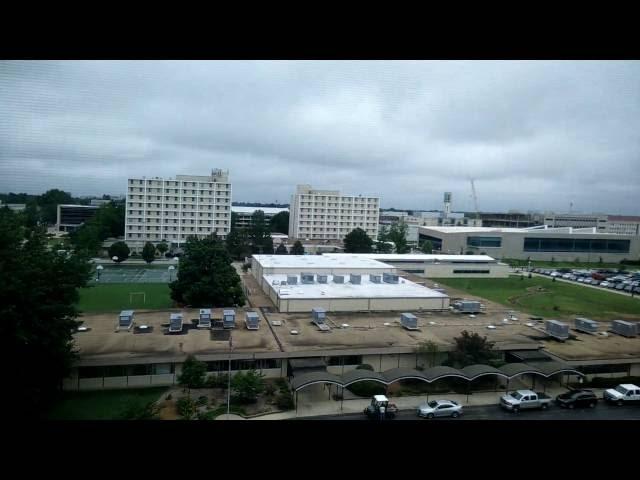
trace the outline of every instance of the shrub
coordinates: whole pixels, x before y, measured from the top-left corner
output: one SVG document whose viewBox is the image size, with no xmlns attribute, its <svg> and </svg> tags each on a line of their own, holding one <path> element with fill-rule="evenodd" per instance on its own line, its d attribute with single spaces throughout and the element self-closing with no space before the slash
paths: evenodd
<svg viewBox="0 0 640 480">
<path fill-rule="evenodd" d="M 362 382 L 357 382 L 346 388 L 355 395 L 363 397 L 370 397 L 374 395 L 380 395 L 386 393 L 386 387 L 382 384 L 378 382 L 372 381 L 360 381 Z"/>
<path fill-rule="evenodd" d="M 289 391 L 289 385 L 286 379 L 282 378 L 278 378 L 277 380 L 276 378 L 275 384 L 281 392 L 282 391 Z"/>
<path fill-rule="evenodd" d="M 239 372 L 231 378 L 231 386 L 237 403 L 253 403 L 257 400 L 257 396 L 264 391 L 264 385 L 263 374 L 254 370 L 249 370 L 247 373 Z"/>
<path fill-rule="evenodd" d="M 208 404 L 208 400 L 207 396 L 206 396 L 202 395 L 204 396 L 199 396 L 196 402 L 195 403 L 196 406 L 205 406 Z"/>
<path fill-rule="evenodd" d="M 228 374 L 219 374 L 210 376 L 205 380 L 205 385 L 210 388 L 227 388 L 228 384 Z"/>
<path fill-rule="evenodd" d="M 374 369 L 371 365 L 367 364 L 361 364 L 357 366 L 356 369 L 365 370 L 374 371 Z"/>
<path fill-rule="evenodd" d="M 157 418 L 159 407 L 155 406 L 155 402 L 151 401 L 146 403 L 141 403 L 135 399 L 131 399 L 125 406 L 119 417 L 120 418 L 126 420 L 149 420 Z"/>
<path fill-rule="evenodd" d="M 276 390 L 276 386 L 272 383 L 267 383 L 265 386 L 265 394 L 268 396 L 272 396 L 275 394 Z"/>
<path fill-rule="evenodd" d="M 285 392 L 287 393 L 282 393 L 278 395 L 276 402 L 277 407 L 282 410 L 290 410 L 294 408 L 294 403 L 293 396 L 291 392 Z"/>
<path fill-rule="evenodd" d="M 183 419 L 187 420 L 191 420 L 195 416 L 196 412 L 196 405 L 194 401 L 188 396 L 179 399 L 176 403 L 177 409 L 179 414 Z"/>
<path fill-rule="evenodd" d="M 207 367 L 205 363 L 197 360 L 194 356 L 190 355 L 183 364 L 182 373 L 178 378 L 178 383 L 182 386 L 189 388 L 200 388 L 204 386 Z"/>
</svg>

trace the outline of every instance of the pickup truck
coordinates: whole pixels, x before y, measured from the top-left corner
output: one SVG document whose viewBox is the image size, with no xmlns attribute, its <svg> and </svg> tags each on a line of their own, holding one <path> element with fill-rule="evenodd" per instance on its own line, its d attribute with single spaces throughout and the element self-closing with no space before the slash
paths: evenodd
<svg viewBox="0 0 640 480">
<path fill-rule="evenodd" d="M 622 384 L 613 389 L 608 389 L 604 391 L 603 396 L 604 400 L 620 405 L 640 402 L 640 387 L 632 384 Z"/>
<path fill-rule="evenodd" d="M 545 394 L 528 390 L 517 390 L 504 395 L 500 399 L 500 406 L 505 409 L 516 413 L 522 409 L 535 409 L 539 408 L 544 410 L 548 408 L 552 402 L 552 398 Z"/>
</svg>

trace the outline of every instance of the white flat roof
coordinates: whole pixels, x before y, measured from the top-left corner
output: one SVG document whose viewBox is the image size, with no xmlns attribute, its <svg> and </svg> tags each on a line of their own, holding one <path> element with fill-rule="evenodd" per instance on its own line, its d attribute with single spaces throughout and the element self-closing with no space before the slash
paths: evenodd
<svg viewBox="0 0 640 480">
<path fill-rule="evenodd" d="M 262 207 L 233 206 L 232 206 L 231 209 L 232 212 L 240 213 L 251 214 L 258 210 L 262 211 L 266 214 L 276 214 L 285 211 L 289 212 L 289 208 Z"/>
<path fill-rule="evenodd" d="M 499 233 L 517 233 L 528 232 L 528 230 L 517 228 L 504 228 L 482 227 L 467 227 L 463 226 L 459 227 L 451 227 L 429 226 L 420 226 L 420 229 L 430 230 L 437 231 L 443 233 L 486 233 L 490 232 Z"/>
<path fill-rule="evenodd" d="M 442 233 L 516 233 L 532 235 L 539 234 L 554 235 L 552 234 L 563 235 L 606 236 L 618 238 L 621 237 L 631 237 L 634 235 L 626 234 L 620 234 L 609 232 L 594 232 L 592 228 L 555 227 L 541 228 L 537 227 L 521 228 L 504 228 L 482 227 L 452 227 L 430 226 L 420 226 L 420 230 L 429 230 Z"/>
<path fill-rule="evenodd" d="M 368 275 L 361 275 L 361 284 L 351 284 L 349 275 L 344 275 L 344 284 L 333 283 L 333 275 L 327 275 L 328 283 L 324 284 L 315 283 L 311 284 L 300 284 L 298 278 L 298 285 L 274 286 L 274 281 L 279 283 L 286 282 L 287 274 L 278 274 L 276 275 L 264 275 L 263 277 L 277 292 L 281 289 L 279 296 L 283 299 L 315 299 L 338 298 L 448 298 L 447 295 L 425 287 L 400 277 L 398 284 L 380 283 L 374 283 L 370 281 Z"/>
<path fill-rule="evenodd" d="M 345 257 L 349 256 L 373 259 L 381 262 L 399 260 L 414 261 L 418 262 L 423 261 L 427 262 L 440 261 L 495 261 L 495 259 L 486 255 L 449 255 L 427 254 L 368 254 L 370 253 L 360 254 L 334 253 L 324 253 L 323 256 L 328 256 Z"/>
<path fill-rule="evenodd" d="M 326 255 L 253 255 L 263 268 L 294 268 L 303 270 L 307 269 L 310 270 L 314 268 L 340 268 L 344 269 L 348 268 L 361 269 L 386 269 L 393 270 L 396 268 L 373 259 L 348 255 L 335 257 Z"/>
</svg>

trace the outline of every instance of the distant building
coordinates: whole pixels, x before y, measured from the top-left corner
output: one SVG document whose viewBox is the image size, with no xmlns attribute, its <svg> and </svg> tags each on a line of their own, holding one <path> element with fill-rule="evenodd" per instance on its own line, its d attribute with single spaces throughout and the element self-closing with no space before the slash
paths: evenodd
<svg viewBox="0 0 640 480">
<path fill-rule="evenodd" d="M 483 224 L 477 226 L 507 228 L 526 228 L 541 225 L 545 223 L 544 218 L 542 214 L 537 214 L 513 212 L 509 212 L 505 213 L 501 212 L 496 213 L 486 212 L 482 212 L 478 214 Z"/>
<path fill-rule="evenodd" d="M 607 219 L 607 232 L 630 235 L 640 235 L 640 216 L 619 216 L 609 215 Z"/>
<path fill-rule="evenodd" d="M 140 251 L 146 242 L 158 243 L 165 241 L 175 247 L 179 247 L 186 242 L 189 236 L 204 238 L 214 233 L 220 238 L 225 238 L 230 230 L 232 190 L 228 172 L 215 168 L 209 176 L 180 175 L 167 179 L 156 177 L 128 178 L 128 189 L 126 207 L 125 241 L 133 251 Z"/>
<path fill-rule="evenodd" d="M 91 199 L 90 201 L 90 205 L 93 206 L 100 206 L 105 205 L 112 202 L 110 201 L 112 200 L 102 199 Z"/>
<path fill-rule="evenodd" d="M 277 214 L 281 212 L 289 212 L 288 208 L 257 207 L 236 206 L 232 206 L 231 211 L 236 215 L 234 227 L 239 228 L 247 228 L 251 223 L 251 218 L 255 211 L 260 210 L 264 212 L 266 222 L 268 222 Z"/>
<path fill-rule="evenodd" d="M 0 201 L 0 208 L 2 208 L 6 207 L 13 211 L 17 212 L 22 211 L 26 209 L 26 204 L 17 204 L 15 203 L 5 204 Z"/>
<path fill-rule="evenodd" d="M 60 232 L 70 232 L 75 230 L 95 215 L 99 208 L 98 206 L 84 205 L 69 205 L 59 204 L 57 207 L 57 214 L 56 229 Z"/>
<path fill-rule="evenodd" d="M 608 216 L 604 214 L 559 214 L 551 213 L 544 216 L 544 225 L 551 227 L 565 227 L 584 228 L 595 227 L 600 232 L 606 232 L 607 218 Z"/>
<path fill-rule="evenodd" d="M 619 262 L 625 259 L 637 259 L 640 255 L 640 236 L 624 235 L 598 232 L 596 227 L 580 229 L 569 227 L 558 228 L 542 227 L 534 227 L 526 229 L 478 227 L 420 227 L 420 241 L 429 240 L 435 249 L 442 253 L 457 254 L 467 253 L 485 254 L 498 259 L 508 258 L 525 260 L 558 261 L 577 261 L 588 262 Z"/>
<path fill-rule="evenodd" d="M 379 198 L 350 195 L 342 195 L 339 191 L 329 190 L 315 190 L 309 185 L 298 185 L 290 205 L 289 236 L 294 239 L 311 240 L 342 241 L 346 235 L 356 228 L 362 228 L 371 238 L 376 239 L 378 234 L 379 210 Z"/>
</svg>

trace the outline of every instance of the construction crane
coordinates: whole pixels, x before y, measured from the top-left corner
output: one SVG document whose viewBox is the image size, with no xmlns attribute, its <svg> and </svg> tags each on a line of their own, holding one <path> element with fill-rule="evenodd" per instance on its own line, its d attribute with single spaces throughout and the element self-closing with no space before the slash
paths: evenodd
<svg viewBox="0 0 640 480">
<path fill-rule="evenodd" d="M 473 178 L 470 179 L 472 191 L 472 195 L 474 203 L 476 218 L 476 220 L 479 220 L 479 212 L 477 200 L 477 197 Z"/>
</svg>

